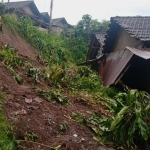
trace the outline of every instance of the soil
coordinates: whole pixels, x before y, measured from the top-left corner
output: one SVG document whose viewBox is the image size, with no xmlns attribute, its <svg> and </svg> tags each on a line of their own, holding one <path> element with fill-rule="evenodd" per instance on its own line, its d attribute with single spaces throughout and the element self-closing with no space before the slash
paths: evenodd
<svg viewBox="0 0 150 150">
<path fill-rule="evenodd" d="M 47 102 L 44 98 L 39 96 L 35 91 L 35 86 L 33 86 L 32 80 L 23 75 L 23 70 L 17 70 L 20 74 L 25 82 L 24 81 L 24 85 L 19 85 L 13 77 L 11 73 L 4 67 L 0 65 L 0 86 L 2 91 L 6 93 L 6 102 L 3 108 L 4 112 L 7 117 L 9 122 L 13 125 L 13 129 L 15 134 L 15 140 L 23 140 L 27 139 L 31 141 L 32 140 L 36 140 L 36 143 L 21 142 L 21 145 L 27 149 L 41 149 L 45 150 L 50 148 L 43 146 L 37 143 L 41 143 L 50 147 L 54 147 L 62 145 L 60 150 L 68 149 L 69 150 L 106 150 L 110 148 L 99 145 L 93 138 L 94 133 L 91 132 L 82 125 L 78 123 L 70 117 L 73 112 L 79 113 L 86 116 L 88 115 L 87 111 L 89 111 L 94 108 L 85 105 L 76 101 L 76 97 L 68 95 L 69 99 L 71 102 L 68 106 L 64 106 L 58 103 Z M 0 36 L 0 41 L 1 45 L 9 44 L 17 49 L 20 56 L 24 57 L 24 58 L 32 60 L 32 64 L 36 66 L 42 66 L 35 58 L 37 54 L 34 48 L 17 34 L 14 35 L 11 31 L 4 26 L 4 34 Z M 61 123 L 65 123 L 67 126 L 67 130 L 63 133 L 60 132 L 58 128 Z M 36 85 L 45 89 L 49 88 L 46 83 L 43 83 Z M 24 149 L 20 147 L 19 150 Z"/>
</svg>

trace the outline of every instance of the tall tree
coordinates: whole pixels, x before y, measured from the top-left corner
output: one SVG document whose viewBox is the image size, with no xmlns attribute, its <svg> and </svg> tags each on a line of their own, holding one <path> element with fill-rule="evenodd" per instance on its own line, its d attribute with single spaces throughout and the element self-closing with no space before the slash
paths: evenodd
<svg viewBox="0 0 150 150">
<path fill-rule="evenodd" d="M 104 32 L 106 31 L 108 27 L 109 21 L 104 20 L 101 22 L 97 21 L 99 20 L 93 19 L 92 18 L 90 15 L 86 14 L 87 15 L 83 15 L 82 20 L 79 21 L 75 29 L 75 35 L 77 36 L 81 36 L 85 38 L 87 42 L 88 40 L 89 42 L 91 34 L 94 32 Z"/>
</svg>

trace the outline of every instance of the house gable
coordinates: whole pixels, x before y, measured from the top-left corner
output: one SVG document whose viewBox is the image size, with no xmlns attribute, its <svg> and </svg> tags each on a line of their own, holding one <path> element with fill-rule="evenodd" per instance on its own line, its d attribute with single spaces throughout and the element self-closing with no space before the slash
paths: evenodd
<svg viewBox="0 0 150 150">
<path fill-rule="evenodd" d="M 6 8 L 8 11 L 12 11 L 16 9 L 19 9 L 23 11 L 23 13 L 27 14 L 28 15 L 36 18 L 40 18 L 41 15 L 34 2 L 35 1 L 21 1 L 19 2 L 12 2 L 6 3 Z"/>
<path fill-rule="evenodd" d="M 120 38 L 119 35 L 120 30 L 123 29 L 124 29 L 125 32 L 128 33 L 129 36 L 127 37 L 126 35 L 126 38 L 133 37 L 129 39 L 135 43 L 135 47 L 137 43 L 136 44 L 135 40 L 133 41 L 133 39 L 135 39 L 140 41 L 143 42 L 144 45 L 148 44 L 148 43 L 150 40 L 150 17 L 142 17 L 136 16 L 138 17 L 112 17 L 111 20 L 111 24 L 109 25 L 109 29 L 108 29 L 105 43 L 103 52 L 106 54 L 111 52 L 114 51 L 114 45 L 117 41 L 118 40 L 117 37 Z M 128 46 L 134 46 L 133 44 L 131 45 L 125 45 Z M 131 42 L 130 42 L 126 44 L 131 44 Z"/>
<path fill-rule="evenodd" d="M 122 50 L 124 50 L 126 46 L 129 46 L 137 48 L 141 46 L 142 44 L 143 46 L 143 42 L 139 40 L 134 37 L 131 37 L 129 33 L 124 29 L 121 27 L 120 28 L 117 35 L 116 34 L 116 39 L 113 44 L 111 51 L 116 52 Z"/>
</svg>

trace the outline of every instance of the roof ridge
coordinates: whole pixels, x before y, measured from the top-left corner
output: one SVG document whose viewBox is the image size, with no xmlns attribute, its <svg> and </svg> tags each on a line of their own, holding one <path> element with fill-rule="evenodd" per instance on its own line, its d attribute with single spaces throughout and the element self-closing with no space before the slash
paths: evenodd
<svg viewBox="0 0 150 150">
<path fill-rule="evenodd" d="M 34 0 L 23 0 L 25 1 L 20 1 L 8 2 L 4 2 L 7 3 L 16 3 L 29 2 L 34 2 Z"/>
<path fill-rule="evenodd" d="M 111 19 L 116 18 L 150 18 L 150 16 L 115 16 L 110 18 L 113 18 Z"/>
</svg>

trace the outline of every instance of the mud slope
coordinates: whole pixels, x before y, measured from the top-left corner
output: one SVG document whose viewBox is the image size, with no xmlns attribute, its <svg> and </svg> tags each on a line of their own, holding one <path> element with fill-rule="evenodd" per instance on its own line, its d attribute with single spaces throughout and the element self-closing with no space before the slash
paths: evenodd
<svg viewBox="0 0 150 150">
<path fill-rule="evenodd" d="M 3 92 L 5 92 L 7 100 L 4 106 L 4 111 L 9 121 L 14 127 L 15 136 L 16 140 L 23 140 L 28 139 L 28 141 L 35 141 L 38 143 L 22 142 L 21 143 L 22 146 L 29 150 L 38 149 L 46 150 L 51 149 L 47 147 L 55 147 L 59 145 L 63 145 L 59 150 L 104 150 L 108 149 L 97 144 L 93 139 L 93 134 L 90 132 L 83 126 L 78 123 L 70 117 L 73 112 L 80 113 L 85 116 L 89 114 L 86 112 L 92 109 L 92 108 L 86 106 L 76 101 L 76 97 L 67 94 L 71 103 L 67 106 L 64 106 L 57 103 L 54 104 L 45 100 L 44 98 L 39 96 L 35 91 L 36 88 L 40 88 L 45 89 L 49 88 L 47 84 L 43 82 L 37 85 L 38 86 L 33 86 L 32 79 L 28 78 L 25 73 L 24 75 L 25 68 L 18 68 L 17 73 L 22 77 L 24 81 L 24 85 L 19 85 L 13 77 L 11 73 L 3 66 L 1 64 L 0 69 L 0 86 Z M 0 41 L 1 45 L 4 44 L 8 44 L 14 47 L 18 50 L 18 53 L 22 56 L 27 59 L 35 59 L 33 65 L 41 66 L 37 60 L 35 60 L 36 54 L 35 49 L 17 34 L 13 35 L 10 30 L 4 27 L 4 35 L 0 35 Z M 60 124 L 65 122 L 67 126 L 66 132 L 62 133 L 59 132 L 58 128 Z M 42 142 L 46 146 L 39 147 Z M 24 149 L 20 147 L 19 150 Z"/>
<path fill-rule="evenodd" d="M 3 26 L 3 34 L 0 34 L 0 45 L 3 45 L 8 44 L 12 46 L 17 49 L 20 55 L 27 57 L 34 58 L 36 55 L 36 53 L 33 47 L 23 39 L 16 33 L 14 34 L 7 28 L 5 27 L 7 26 Z"/>
</svg>

